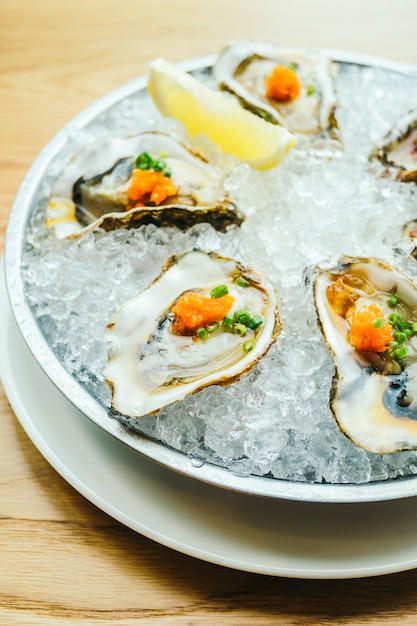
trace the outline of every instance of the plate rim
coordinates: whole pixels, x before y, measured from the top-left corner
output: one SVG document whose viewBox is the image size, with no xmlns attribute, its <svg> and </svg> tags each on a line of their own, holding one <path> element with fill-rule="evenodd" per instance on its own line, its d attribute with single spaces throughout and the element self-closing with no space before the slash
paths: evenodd
<svg viewBox="0 0 417 626">
<path fill-rule="evenodd" d="M 253 504 L 252 495 L 236 493 L 226 496 L 224 491 L 208 485 L 197 485 L 192 478 L 180 476 L 166 468 L 155 469 L 159 466 L 133 449 L 129 450 L 130 461 L 120 467 L 120 457 L 126 454 L 124 445 L 83 416 L 54 386 L 24 342 L 6 298 L 0 298 L 0 323 L 0 337 L 8 348 L 0 352 L 0 378 L 17 419 L 31 441 L 47 461 L 76 491 L 101 510 L 130 529 L 160 544 L 199 560 L 238 570 L 265 575 L 299 579 L 340 580 L 384 575 L 414 569 L 417 565 L 417 529 L 414 538 L 414 556 L 410 559 L 409 544 L 391 552 L 383 529 L 378 540 L 382 548 L 382 554 L 369 547 L 375 561 L 371 566 L 363 557 L 363 540 L 360 534 L 362 528 L 367 534 L 375 532 L 375 518 L 382 514 L 374 511 L 372 504 L 326 506 L 322 504 L 289 502 L 284 500 L 262 500 L 269 514 L 278 520 L 268 538 L 266 552 L 263 544 L 256 541 L 262 535 L 262 525 L 266 515 L 261 516 L 258 528 L 241 513 Z M 67 445 L 70 440 L 67 431 L 64 446 L 68 448 L 67 457 L 56 443 L 58 429 L 48 427 L 46 436 L 43 420 L 50 424 L 48 409 L 54 408 L 73 436 L 88 435 L 94 443 L 94 455 L 86 464 L 80 463 L 80 449 L 75 455 Z M 406 512 L 399 515 L 390 502 L 376 504 L 393 517 L 386 523 L 396 538 L 402 535 L 401 529 L 395 529 L 395 521 L 406 518 L 415 529 L 412 519 L 417 515 L 417 499 L 406 499 Z M 25 364 L 35 377 L 36 396 L 49 397 L 44 419 L 42 410 L 33 401 L 33 392 L 24 383 Z M 316 528 L 327 524 L 337 537 L 337 544 L 342 552 L 337 558 L 326 559 L 322 554 L 332 552 L 336 543 L 334 535 L 325 541 Z M 221 514 L 214 517 L 193 518 L 200 503 L 195 503 L 196 491 L 199 497 Z M 224 547 L 231 531 L 222 525 L 226 514 L 233 527 L 233 546 Z M 181 503 L 173 513 L 170 501 L 173 496 L 179 498 Z M 125 486 L 127 491 L 127 501 L 113 489 Z M 107 470 L 116 483 L 110 486 L 103 476 Z M 347 521 L 346 507 L 354 515 L 355 525 Z M 361 557 L 351 558 L 351 541 Z M 4 294 L 4 274 L 0 273 L 0 295 Z M 161 489 L 159 498 L 154 497 L 155 485 Z M 195 528 L 194 535 L 188 532 L 187 525 Z M 304 545 L 300 556 L 298 548 L 298 541 Z M 280 517 L 287 517 L 286 522 L 280 522 Z M 411 535 L 404 533 L 407 543 Z M 88 454 L 92 448 L 87 440 Z M 298 514 L 300 505 L 304 515 Z M 19 377 L 15 374 L 18 363 Z M 272 526 L 266 524 L 267 533 Z M 310 525 L 311 514 L 315 521 Z"/>
</svg>

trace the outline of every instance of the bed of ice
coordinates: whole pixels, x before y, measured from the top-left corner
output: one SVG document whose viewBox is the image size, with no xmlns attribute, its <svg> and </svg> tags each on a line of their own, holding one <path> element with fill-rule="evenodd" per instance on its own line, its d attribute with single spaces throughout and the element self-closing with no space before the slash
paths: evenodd
<svg viewBox="0 0 417 626">
<path fill-rule="evenodd" d="M 341 434 L 329 410 L 329 393 L 334 367 L 317 326 L 311 294 L 311 272 L 315 265 L 334 263 L 341 255 L 375 256 L 398 265 L 417 280 L 417 262 L 408 256 L 410 245 L 400 239 L 403 224 L 417 216 L 417 198 L 414 185 L 399 184 L 377 176 L 368 168 L 367 157 L 373 146 L 399 116 L 415 106 L 417 99 L 417 78 L 381 69 L 342 64 L 337 83 L 340 104 L 337 115 L 345 146 L 343 155 L 332 158 L 319 157 L 299 144 L 278 167 L 261 173 L 213 153 L 209 156 L 229 168 L 225 183 L 233 200 L 247 217 L 242 226 L 221 234 L 205 223 L 184 233 L 172 228 L 143 227 L 135 231 L 95 232 L 72 241 L 59 241 L 43 227 L 44 202 L 67 155 L 91 138 L 107 132 L 122 135 L 155 127 L 181 136 L 183 130 L 171 121 L 161 120 L 144 91 L 125 99 L 90 124 L 80 135 L 69 135 L 64 153 L 51 163 L 44 180 L 41 200 L 28 229 L 23 271 L 27 299 L 58 360 L 105 406 L 110 406 L 110 393 L 101 374 L 108 352 L 102 334 L 110 316 L 124 301 L 149 284 L 159 273 L 161 266 L 171 254 L 196 246 L 232 257 L 272 278 L 280 295 L 281 335 L 261 362 L 241 380 L 229 386 L 212 386 L 160 411 L 157 415 L 125 420 L 132 427 L 188 455 L 194 464 L 212 461 L 239 475 L 256 474 L 297 481 L 341 483 L 364 483 L 417 473 L 417 451 L 379 455 L 365 452 Z M 209 154 L 211 147 L 202 139 L 198 148 Z"/>
</svg>

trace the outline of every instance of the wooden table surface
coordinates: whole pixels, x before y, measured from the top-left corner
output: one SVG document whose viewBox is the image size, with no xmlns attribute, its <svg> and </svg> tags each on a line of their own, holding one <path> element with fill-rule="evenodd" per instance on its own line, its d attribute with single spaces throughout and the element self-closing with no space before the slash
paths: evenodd
<svg viewBox="0 0 417 626">
<path fill-rule="evenodd" d="M 243 625 L 360 624 L 417 624 L 417 571 L 349 581 L 315 581 L 279 578 L 237 571 L 191 558 L 134 533 L 95 507 L 63 480 L 39 453 L 17 421 L 4 393 L 0 392 L 1 445 L 0 474 L 0 623 L 38 625 L 113 624 Z M 15 193 L 33 159 L 53 135 L 80 110 L 110 90 L 144 73 L 150 60 L 159 55 L 173 62 L 217 52 L 228 39 L 262 39 L 293 46 L 314 46 L 367 53 L 417 65 L 417 5 L 415 0 L 261 0 L 252 3 L 239 0 L 55 0 L 0 0 L 0 251 L 3 247 L 7 219 Z"/>
</svg>

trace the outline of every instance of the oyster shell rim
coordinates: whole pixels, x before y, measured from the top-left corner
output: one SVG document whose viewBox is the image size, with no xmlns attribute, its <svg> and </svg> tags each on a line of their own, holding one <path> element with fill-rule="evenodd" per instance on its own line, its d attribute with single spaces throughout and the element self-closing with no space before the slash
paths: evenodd
<svg viewBox="0 0 417 626">
<path fill-rule="evenodd" d="M 20 261 L 24 244 L 24 233 L 29 222 L 32 207 L 40 195 L 40 186 L 50 162 L 62 149 L 71 135 L 80 131 L 103 112 L 123 99 L 146 87 L 146 76 L 143 75 L 111 91 L 85 108 L 60 129 L 46 145 L 32 164 L 20 186 L 13 203 L 7 226 L 3 259 L 7 291 L 13 315 L 25 342 L 43 371 L 69 402 L 88 419 L 112 436 L 144 456 L 172 470 L 191 478 L 222 488 L 253 496 L 269 497 L 292 501 L 329 504 L 382 502 L 417 496 L 417 478 L 411 476 L 363 484 L 335 484 L 301 483 L 252 475 L 247 477 L 236 476 L 225 468 L 209 464 L 197 468 L 191 465 L 189 458 L 179 452 L 138 434 L 133 435 L 110 420 L 100 403 L 82 388 L 63 367 L 54 354 L 41 331 L 25 298 L 20 268 Z M 412 74 L 417 76 L 417 68 L 411 65 L 375 56 L 334 49 L 322 49 L 340 63 L 376 67 L 406 75 Z M 178 64 L 184 71 L 197 72 L 210 70 L 217 55 L 209 55 L 188 60 Z"/>
</svg>

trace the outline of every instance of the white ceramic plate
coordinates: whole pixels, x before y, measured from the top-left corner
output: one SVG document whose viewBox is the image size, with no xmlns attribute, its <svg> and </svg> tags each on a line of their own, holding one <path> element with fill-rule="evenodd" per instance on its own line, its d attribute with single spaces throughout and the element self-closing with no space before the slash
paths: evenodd
<svg viewBox="0 0 417 626">
<path fill-rule="evenodd" d="M 0 274 L 0 373 L 5 390 L 19 421 L 34 444 L 49 462 L 76 490 L 101 509 L 133 530 L 166 546 L 209 562 L 256 573 L 298 578 L 350 578 L 384 574 L 417 568 L 417 499 L 365 504 L 317 504 L 274 500 L 227 491 L 178 474 L 147 459 L 102 430 L 79 412 L 54 386 L 40 368 L 21 337 L 11 312 L 6 293 L 3 272 Z"/>
</svg>

